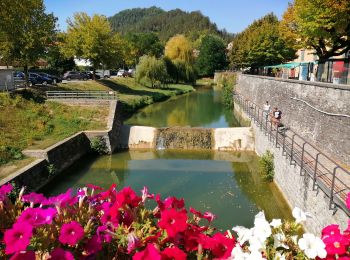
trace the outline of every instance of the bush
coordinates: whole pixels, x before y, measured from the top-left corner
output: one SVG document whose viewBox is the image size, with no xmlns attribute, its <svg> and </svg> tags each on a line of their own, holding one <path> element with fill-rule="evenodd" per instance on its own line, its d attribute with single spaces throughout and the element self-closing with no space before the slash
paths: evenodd
<svg viewBox="0 0 350 260">
<path fill-rule="evenodd" d="M 105 139 L 102 137 L 95 137 L 91 139 L 90 145 L 91 149 L 95 152 L 101 155 L 103 154 L 107 154 L 108 152 L 108 151 Z"/>
<path fill-rule="evenodd" d="M 268 149 L 262 156 L 259 160 L 260 171 L 264 178 L 265 179 L 268 181 L 273 181 L 274 177 L 274 156 Z"/>
<path fill-rule="evenodd" d="M 231 109 L 233 106 L 233 96 L 234 86 L 236 82 L 236 74 L 232 73 L 220 73 L 217 80 L 217 85 L 222 88 L 223 96 L 222 102 L 226 107 Z"/>
</svg>

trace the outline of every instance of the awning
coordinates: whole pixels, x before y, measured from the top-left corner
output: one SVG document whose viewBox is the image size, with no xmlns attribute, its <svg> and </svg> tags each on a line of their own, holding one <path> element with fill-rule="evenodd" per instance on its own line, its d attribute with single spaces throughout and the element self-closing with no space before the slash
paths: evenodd
<svg viewBox="0 0 350 260">
<path fill-rule="evenodd" d="M 314 63 L 315 65 L 315 62 L 292 62 L 288 63 L 282 64 L 267 66 L 262 67 L 265 68 L 286 68 L 290 69 L 298 67 L 302 65 L 308 65 L 310 63 Z"/>
</svg>

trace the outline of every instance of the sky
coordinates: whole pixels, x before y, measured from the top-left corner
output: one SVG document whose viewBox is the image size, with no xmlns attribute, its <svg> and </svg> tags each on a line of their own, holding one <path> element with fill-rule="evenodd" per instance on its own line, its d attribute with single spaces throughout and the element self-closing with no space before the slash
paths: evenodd
<svg viewBox="0 0 350 260">
<path fill-rule="evenodd" d="M 169 10 L 177 8 L 187 11 L 201 11 L 204 15 L 209 17 L 212 22 L 216 23 L 219 29 L 225 29 L 229 32 L 236 33 L 243 30 L 256 19 L 261 17 L 270 12 L 274 12 L 280 19 L 290 0 L 201 0 L 114 0 L 44 0 L 47 12 L 53 12 L 58 19 L 59 27 L 62 31 L 66 29 L 66 18 L 71 17 L 76 12 L 85 12 L 91 15 L 96 13 L 111 16 L 123 10 L 138 7 L 143 8 L 156 6 L 168 11 Z"/>
</svg>

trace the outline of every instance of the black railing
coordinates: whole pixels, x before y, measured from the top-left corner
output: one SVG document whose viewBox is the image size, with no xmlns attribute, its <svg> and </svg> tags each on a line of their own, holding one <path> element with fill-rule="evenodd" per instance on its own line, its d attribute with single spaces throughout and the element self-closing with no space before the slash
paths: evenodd
<svg viewBox="0 0 350 260">
<path fill-rule="evenodd" d="M 282 149 L 282 154 L 289 161 L 291 165 L 298 165 L 300 168 L 300 175 L 302 176 L 306 174 L 311 178 L 313 191 L 320 189 L 329 197 L 329 209 L 334 211 L 340 208 L 350 217 L 350 212 L 346 205 L 346 201 L 347 195 L 350 191 L 350 172 L 322 152 L 299 135 L 286 126 L 278 127 L 270 120 L 270 116 L 254 103 L 240 95 L 236 93 L 233 96 L 235 102 L 238 103 L 243 110 L 248 116 L 266 135 L 276 148 Z"/>
<path fill-rule="evenodd" d="M 46 91 L 46 95 L 47 99 L 97 99 L 112 100 L 116 100 L 117 98 L 116 92 L 112 91 Z"/>
</svg>

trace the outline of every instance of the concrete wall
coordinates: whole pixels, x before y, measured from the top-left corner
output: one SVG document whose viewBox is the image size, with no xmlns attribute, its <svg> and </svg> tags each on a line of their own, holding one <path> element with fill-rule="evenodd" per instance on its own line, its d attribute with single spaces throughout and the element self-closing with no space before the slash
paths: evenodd
<svg viewBox="0 0 350 260">
<path fill-rule="evenodd" d="M 274 181 L 280 189 L 284 195 L 291 208 L 298 207 L 304 211 L 312 214 L 312 218 L 308 218 L 304 226 L 307 231 L 319 235 L 321 232 L 322 228 L 330 224 L 339 224 L 342 228 L 346 228 L 348 219 L 348 216 L 340 208 L 335 212 L 329 209 L 329 198 L 321 191 L 314 191 L 312 188 L 312 181 L 308 175 L 300 176 L 300 167 L 290 165 L 290 161 L 283 156 L 281 148 L 276 148 L 274 144 L 265 135 L 256 124 L 252 122 L 252 128 L 255 138 L 255 150 L 258 155 L 261 155 L 269 149 L 274 155 L 275 172 Z M 244 117 L 248 118 L 238 104 L 235 104 L 236 113 L 240 114 Z"/>
<path fill-rule="evenodd" d="M 282 121 L 302 136 L 311 143 L 316 145 L 322 150 L 341 163 L 350 165 L 350 117 L 342 117 L 332 116 L 321 113 L 301 102 L 290 98 L 296 97 L 303 100 L 315 107 L 321 110 L 331 113 L 350 115 L 350 86 L 311 82 L 307 82 L 291 80 L 285 80 L 266 77 L 247 75 L 239 75 L 236 87 L 236 91 L 252 101 L 262 108 L 265 101 L 269 101 L 272 107 L 278 107 L 282 112 Z"/>
<path fill-rule="evenodd" d="M 119 139 L 117 143 L 117 147 L 125 149 L 128 148 L 128 149 L 147 148 L 155 148 L 156 146 L 156 128 L 151 127 L 139 126 L 135 126 L 123 125 L 121 128 L 120 135 Z"/>
<path fill-rule="evenodd" d="M 214 138 L 215 142 L 214 149 L 216 150 L 239 151 L 254 151 L 254 137 L 252 129 L 249 127 L 238 127 L 234 128 L 220 128 L 214 129 Z"/>
</svg>

